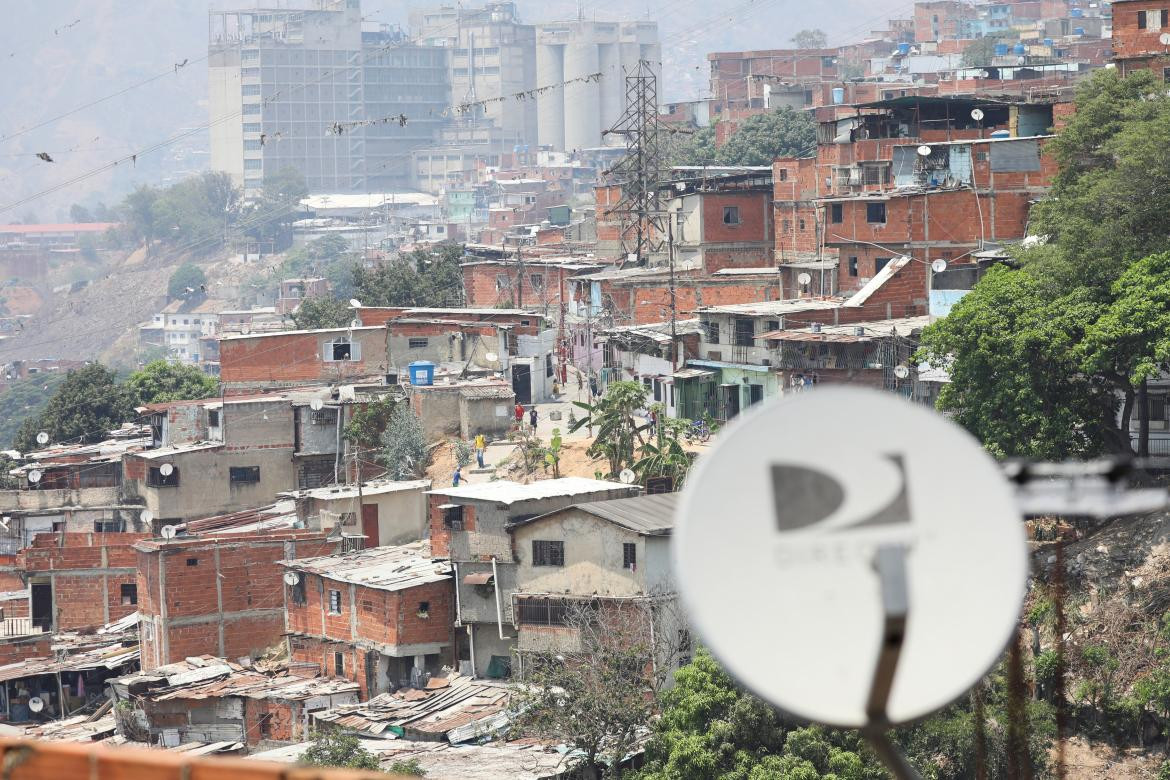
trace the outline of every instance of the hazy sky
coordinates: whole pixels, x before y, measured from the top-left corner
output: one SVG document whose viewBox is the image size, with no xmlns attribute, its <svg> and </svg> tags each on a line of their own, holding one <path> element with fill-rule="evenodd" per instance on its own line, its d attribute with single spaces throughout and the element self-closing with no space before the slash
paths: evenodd
<svg viewBox="0 0 1170 780">
<path fill-rule="evenodd" d="M 229 3 L 200 0 L 40 0 L 8 3 L 0 45 L 0 210 L 47 188 L 61 186 L 57 192 L 0 212 L 0 223 L 18 221 L 28 215 L 47 221 L 64 218 L 72 202 L 115 201 L 135 185 L 183 176 L 206 165 L 206 132 L 196 129 L 207 123 L 205 58 L 209 8 L 255 7 L 256 2 Z M 885 0 L 722 0 L 594 0 L 580 4 L 586 18 L 650 18 L 659 21 L 664 57 L 664 83 L 658 92 L 664 100 L 704 97 L 708 78 L 705 56 L 708 51 L 785 47 L 794 31 L 810 27 L 824 28 L 833 44 L 859 40 L 890 17 L 909 16 L 914 3 Z M 533 22 L 576 16 L 578 4 L 570 0 L 518 0 L 523 20 Z M 405 24 L 409 9 L 440 4 L 397 0 L 363 0 L 363 12 L 372 20 Z M 117 159 L 167 141 L 165 146 L 94 174 Z M 82 106 L 151 78 L 151 82 L 88 108 Z M 37 152 L 48 152 L 54 163 L 36 159 Z M 287 0 L 267 0 L 266 5 L 298 4 Z"/>
</svg>

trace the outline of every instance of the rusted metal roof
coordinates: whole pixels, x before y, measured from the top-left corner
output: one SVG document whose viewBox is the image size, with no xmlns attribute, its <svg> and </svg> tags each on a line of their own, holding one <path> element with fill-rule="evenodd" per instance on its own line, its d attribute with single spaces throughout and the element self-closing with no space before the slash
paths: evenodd
<svg viewBox="0 0 1170 780">
<path fill-rule="evenodd" d="M 494 576 L 491 572 L 479 572 L 465 575 L 463 578 L 463 583 L 470 585 L 487 585 L 492 583 Z"/>
<path fill-rule="evenodd" d="M 48 658 L 33 658 L 10 664 L 0 666 L 0 682 L 42 675 L 103 669 L 114 670 L 129 664 L 137 664 L 140 656 L 139 645 L 125 646 L 121 642 L 117 642 L 65 655 L 62 659 Z"/>
<path fill-rule="evenodd" d="M 375 547 L 348 553 L 287 561 L 282 564 L 289 569 L 319 575 L 335 581 L 352 583 L 381 590 L 394 591 L 449 579 L 453 570 L 447 558 L 432 558 L 429 539 L 403 545 Z"/>
<path fill-rule="evenodd" d="M 117 678 L 114 683 L 136 691 L 145 689 L 144 695 L 157 701 L 172 700 L 199 700 L 216 698 L 243 697 L 254 699 L 302 700 L 319 696 L 357 692 L 359 688 L 357 684 L 343 678 L 331 677 L 308 678 L 290 673 L 287 669 L 266 673 L 255 668 L 246 668 L 219 658 L 205 656 L 189 658 L 182 662 L 157 667 L 149 672 L 141 672 Z"/>
</svg>

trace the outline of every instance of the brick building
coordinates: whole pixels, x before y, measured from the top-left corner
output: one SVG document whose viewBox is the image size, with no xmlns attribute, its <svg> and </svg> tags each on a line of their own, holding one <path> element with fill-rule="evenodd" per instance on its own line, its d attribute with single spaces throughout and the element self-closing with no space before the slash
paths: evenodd
<svg viewBox="0 0 1170 780">
<path fill-rule="evenodd" d="M 676 265 L 697 267 L 707 274 L 727 268 L 757 268 L 769 266 L 774 240 L 771 201 L 773 197 L 772 168 L 761 166 L 750 170 L 724 174 L 710 180 L 704 176 L 680 180 L 670 183 L 665 207 L 674 221 L 673 236 Z"/>
<path fill-rule="evenodd" d="M 360 327 L 223 336 L 220 341 L 220 376 L 227 393 L 264 387 L 294 386 L 326 382 L 350 382 L 385 375 L 388 366 L 385 340 L 386 330 L 381 327 L 364 326 Z"/>
<path fill-rule="evenodd" d="M 37 535 L 31 546 L 18 553 L 16 564 L 28 581 L 30 612 L 33 624 L 50 631 L 100 626 L 137 611 L 138 595 L 135 543 L 147 538 L 148 534 L 124 533 L 66 533 Z"/>
<path fill-rule="evenodd" d="M 434 674 L 453 661 L 454 590 L 451 565 L 446 559 L 432 557 L 430 542 L 425 540 L 399 546 L 381 547 L 329 556 L 286 561 L 283 566 L 297 577 L 297 583 L 285 586 L 286 626 L 291 660 L 316 665 L 325 673 L 352 680 L 359 685 L 362 700 L 403 687 L 418 686 L 424 673 Z"/>
<path fill-rule="evenodd" d="M 605 267 L 590 258 L 577 257 L 517 259 L 512 257 L 471 259 L 462 264 L 465 295 L 468 307 L 489 308 L 499 305 L 517 305 L 552 316 L 556 315 L 563 295 L 567 296 L 565 280 L 579 274 L 600 270 Z"/>
<path fill-rule="evenodd" d="M 710 64 L 710 90 L 713 113 L 721 113 L 737 108 L 765 108 L 765 86 L 779 81 L 807 83 L 807 96 L 802 95 L 804 105 L 812 105 L 813 87 L 821 82 L 838 80 L 838 49 L 789 49 L 710 53 L 706 56 Z"/>
<path fill-rule="evenodd" d="M 326 279 L 318 277 L 311 278 L 299 278 L 285 279 L 280 282 L 275 308 L 277 313 L 281 315 L 290 314 L 298 309 L 303 301 L 307 299 L 324 297 L 329 294 L 329 283 Z"/>
<path fill-rule="evenodd" d="M 928 0 L 924 2 L 916 2 L 914 6 L 914 38 L 916 42 L 940 41 L 960 38 L 964 20 L 975 19 L 977 13 L 974 6 L 962 0 Z"/>
<path fill-rule="evenodd" d="M 1170 0 L 1115 0 L 1112 4 L 1112 34 L 1113 60 L 1123 76 L 1138 70 L 1150 70 L 1163 80 L 1170 81 L 1170 45 L 1161 42 L 1161 37 L 1170 31 Z"/>
<path fill-rule="evenodd" d="M 138 608 L 141 618 L 142 668 L 147 670 L 204 653 L 237 659 L 265 649 L 280 641 L 284 630 L 284 593 L 282 561 L 336 553 L 341 539 L 331 540 L 318 531 L 286 530 L 187 538 L 141 540 L 135 546 L 137 557 Z"/>
</svg>

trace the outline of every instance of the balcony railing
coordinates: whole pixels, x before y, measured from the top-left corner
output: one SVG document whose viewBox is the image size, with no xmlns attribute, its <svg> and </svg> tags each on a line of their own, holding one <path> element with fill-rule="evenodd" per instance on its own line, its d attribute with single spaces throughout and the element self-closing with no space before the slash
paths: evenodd
<svg viewBox="0 0 1170 780">
<path fill-rule="evenodd" d="M 0 620 L 0 636 L 8 637 L 23 636 L 44 633 L 45 629 L 40 625 L 34 624 L 32 618 L 28 617 L 14 617 Z"/>
</svg>

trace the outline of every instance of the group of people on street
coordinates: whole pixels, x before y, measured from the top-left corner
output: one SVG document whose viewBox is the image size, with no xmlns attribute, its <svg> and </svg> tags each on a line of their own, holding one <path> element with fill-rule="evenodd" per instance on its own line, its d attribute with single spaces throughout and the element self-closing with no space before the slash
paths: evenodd
<svg viewBox="0 0 1170 780">
<path fill-rule="evenodd" d="M 482 432 L 475 436 L 473 444 L 476 461 L 479 468 L 485 468 L 486 438 Z M 459 486 L 463 479 L 461 465 L 457 462 L 452 477 L 452 482 L 453 486 Z M 532 413 L 535 415 L 535 408 Z"/>
</svg>

